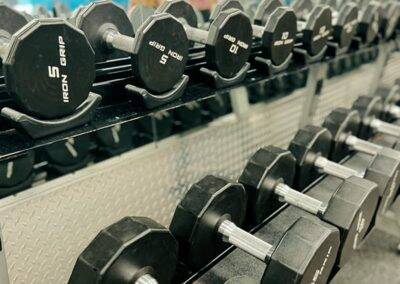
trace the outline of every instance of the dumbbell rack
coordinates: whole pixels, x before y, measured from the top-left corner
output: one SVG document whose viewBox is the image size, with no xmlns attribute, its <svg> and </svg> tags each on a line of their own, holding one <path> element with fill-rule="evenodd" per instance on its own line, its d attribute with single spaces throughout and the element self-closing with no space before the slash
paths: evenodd
<svg viewBox="0 0 400 284">
<path fill-rule="evenodd" d="M 377 88 L 373 84 L 392 66 L 398 65 L 400 58 L 389 44 L 381 44 L 378 58 L 372 63 L 364 65 L 350 72 L 328 79 L 326 77 L 328 62 L 309 65 L 307 85 L 286 96 L 273 98 L 251 105 L 248 100 L 247 87 L 257 84 L 262 85 L 269 80 L 264 77 L 249 76 L 241 86 L 220 91 L 216 91 L 203 85 L 190 85 L 186 99 L 163 107 L 167 109 L 176 107 L 188 101 L 202 99 L 229 91 L 234 112 L 203 127 L 150 144 L 47 183 L 32 188 L 17 195 L 0 200 L 0 212 L 2 248 L 0 262 L 6 262 L 5 270 L 1 275 L 9 279 L 0 279 L 0 283 L 50 283 L 66 283 L 77 256 L 100 229 L 127 215 L 141 215 L 153 218 L 164 225 L 168 225 L 176 205 L 189 185 L 209 173 L 226 176 L 236 179 L 248 158 L 258 147 L 269 144 L 285 147 L 299 127 L 311 122 L 319 122 L 334 106 L 350 106 L 353 100 L 361 94 L 371 93 Z M 0 146 L 8 146 L 6 155 L 58 141 L 72 135 L 79 135 L 120 122 L 128 121 L 147 114 L 137 113 L 132 105 L 124 105 L 117 109 L 100 109 L 91 125 L 68 131 L 50 138 L 31 141 L 16 138 L 14 143 L 10 143 L 9 137 L 0 138 Z M 390 60 L 384 69 L 385 63 L 390 54 Z"/>
</svg>

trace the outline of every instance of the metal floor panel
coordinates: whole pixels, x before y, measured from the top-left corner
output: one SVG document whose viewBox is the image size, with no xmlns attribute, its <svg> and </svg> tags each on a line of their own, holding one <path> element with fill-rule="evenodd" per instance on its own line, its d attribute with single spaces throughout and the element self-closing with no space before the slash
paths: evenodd
<svg viewBox="0 0 400 284">
<path fill-rule="evenodd" d="M 304 100 L 304 92 L 298 91 L 292 95 L 267 104 L 261 103 L 252 107 L 250 116 L 238 121 L 233 114 L 226 117 L 201 130 L 167 139 L 156 145 L 149 145 L 87 168 L 72 174 L 26 191 L 16 196 L 0 200 L 0 218 L 9 276 L 11 283 L 66 283 L 77 257 L 99 230 L 125 216 L 131 215 L 148 216 L 167 226 L 178 202 L 189 185 L 209 173 L 219 174 L 235 178 L 239 175 L 248 157 L 260 146 L 271 144 L 286 146 L 297 130 Z"/>
</svg>

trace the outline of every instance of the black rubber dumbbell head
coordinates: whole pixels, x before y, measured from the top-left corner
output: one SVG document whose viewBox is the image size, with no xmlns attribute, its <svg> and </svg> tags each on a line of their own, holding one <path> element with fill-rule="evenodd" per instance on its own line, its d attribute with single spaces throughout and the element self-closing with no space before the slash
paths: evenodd
<svg viewBox="0 0 400 284">
<path fill-rule="evenodd" d="M 254 23 L 258 25 L 265 26 L 269 20 L 270 16 L 276 9 L 280 7 L 284 7 L 284 4 L 279 0 L 261 0 L 257 8 L 257 10 L 254 17 Z"/>
<path fill-rule="evenodd" d="M 376 38 L 378 34 L 379 30 L 379 23 L 380 19 L 379 14 L 379 5 L 376 3 L 368 3 L 367 7 L 361 11 L 361 16 L 360 21 L 358 25 L 357 34 L 361 39 L 363 43 L 368 44 L 373 42 Z"/>
<path fill-rule="evenodd" d="M 338 227 L 341 234 L 341 248 L 340 257 L 338 261 L 339 266 L 342 267 L 351 257 L 354 252 L 360 245 L 362 241 L 365 237 L 368 231 L 369 226 L 375 214 L 379 199 L 379 191 L 376 184 L 366 180 L 354 176 L 342 181 L 338 188 L 329 201 L 326 211 L 323 215 L 322 220 Z"/>
<path fill-rule="evenodd" d="M 294 47 L 297 30 L 297 19 L 295 14 L 293 10 L 287 7 L 278 7 L 270 16 L 269 20 L 265 28 L 265 31 L 262 38 L 263 52 L 266 57 L 271 59 L 274 65 L 279 65 L 283 64 L 288 57 L 291 53 Z M 277 44 L 277 43 L 288 41 L 289 39 L 290 43 L 281 44 Z"/>
<path fill-rule="evenodd" d="M 75 264 L 73 271 L 69 280 L 69 284 L 84 283 L 88 284 L 95 283 L 135 283 L 141 276 L 150 275 L 159 283 L 171 283 L 174 275 L 178 256 L 178 249 L 177 242 L 167 229 L 149 218 L 141 217 L 126 217 L 101 231 L 89 245 L 80 255 Z"/>
<path fill-rule="evenodd" d="M 294 47 L 297 30 L 297 19 L 293 10 L 288 7 L 283 7 L 279 0 L 275 1 L 272 1 L 268 3 L 261 3 L 262 7 L 257 9 L 257 16 L 262 20 L 256 20 L 254 21 L 257 25 L 264 26 L 264 31 L 262 35 L 262 52 L 264 57 L 271 59 L 274 65 L 282 65 L 291 53 Z M 223 11 L 230 9 L 235 9 L 243 11 L 245 10 L 238 0 L 225 0 L 219 2 L 214 9 L 212 14 L 214 17 Z"/>
<path fill-rule="evenodd" d="M 123 124 L 117 124 L 110 127 L 99 130 L 95 132 L 95 136 L 100 146 L 110 150 L 125 150 L 130 148 L 133 144 L 133 135 L 135 132 L 135 127 L 132 122 L 128 122 Z"/>
<path fill-rule="evenodd" d="M 395 31 L 396 27 L 397 24 L 399 20 L 400 14 L 399 4 L 393 1 L 394 2 L 382 3 L 381 15 L 381 19 L 380 32 L 382 35 L 384 39 L 390 39 L 393 35 Z"/>
<path fill-rule="evenodd" d="M 61 117 L 72 113 L 86 100 L 95 77 L 94 56 L 93 51 L 83 33 L 65 21 L 58 19 L 36 19 L 17 31 L 11 38 L 6 55 L 3 59 L 3 71 L 8 92 L 23 110 L 38 117 L 49 119 Z M 10 34 L 15 27 L 8 26 Z M 0 7 L 0 13 L 4 13 L 4 7 Z M 9 15 L 4 19 L 11 19 Z"/>
<path fill-rule="evenodd" d="M 33 171 L 35 156 L 33 151 L 29 151 L 24 153 L 9 157 L 0 161 L 0 188 L 7 188 L 14 187 L 22 183 L 27 180 Z M 0 189 L 0 195 L 2 193 Z"/>
<path fill-rule="evenodd" d="M 242 11 L 235 9 L 228 9 L 219 13 L 213 22 L 211 22 L 209 27 L 206 48 L 206 58 L 210 69 L 217 71 L 223 77 L 228 78 L 232 78 L 241 70 L 248 60 L 251 52 L 252 34 L 252 30 L 250 20 Z M 165 1 L 157 10 L 157 12 L 169 13 L 194 28 L 197 23 L 196 15 L 192 6 L 186 0 L 174 0 L 170 1 Z"/>
<path fill-rule="evenodd" d="M 141 82 L 148 90 L 158 93 L 162 93 L 171 90 L 174 86 L 181 78 L 185 68 L 188 55 L 189 42 L 183 27 L 173 16 L 166 14 L 157 14 L 149 16 L 138 29 L 135 35 L 130 21 L 123 8 L 109 1 L 98 1 L 90 4 L 80 11 L 75 17 L 76 26 L 84 31 L 90 43 L 93 47 L 96 55 L 96 61 L 100 62 L 116 58 L 127 57 L 129 54 L 120 51 L 115 48 L 110 48 L 104 39 L 103 34 L 108 30 L 113 30 L 123 35 L 130 37 L 136 37 L 131 48 L 132 70 L 135 78 Z"/>
<path fill-rule="evenodd" d="M 210 22 L 216 19 L 221 12 L 230 9 L 236 9 L 242 11 L 244 11 L 244 8 L 240 1 L 236 0 L 219 0 L 213 9 L 212 9 L 209 20 Z"/>
<path fill-rule="evenodd" d="M 230 183 L 223 179 L 212 176 L 207 176 L 191 186 L 177 207 L 170 226 L 170 230 L 180 244 L 180 251 L 185 262 L 191 267 L 197 269 L 201 268 L 221 252 L 227 245 L 217 236 L 216 231 L 221 222 L 228 219 L 240 227 L 245 220 L 247 200 L 246 193 L 242 185 L 235 183 Z"/>
<path fill-rule="evenodd" d="M 128 17 L 123 8 L 109 1 L 98 1 L 90 3 L 89 5 L 80 8 L 73 17 L 75 25 L 84 32 L 90 43 L 95 53 L 96 62 L 102 62 L 107 60 L 130 56 L 126 53 L 115 49 L 108 48 L 105 42 L 100 37 L 102 32 L 104 32 L 108 27 L 117 29 L 119 33 L 130 37 L 134 37 L 133 29 Z"/>
<path fill-rule="evenodd" d="M 354 102 L 351 109 L 357 110 L 360 114 L 362 121 L 360 130 L 359 135 L 360 138 L 366 139 L 370 138 L 373 133 L 373 129 L 369 125 L 368 121 L 375 118 L 378 119 L 382 115 L 383 111 L 383 106 L 382 99 L 378 96 L 370 97 L 372 96 L 359 96 Z"/>
<path fill-rule="evenodd" d="M 0 37 L 4 37 L 9 38 L 21 28 L 28 23 L 30 19 L 26 15 L 15 10 L 3 3 L 0 3 L 0 18 L 1 28 Z"/>
<path fill-rule="evenodd" d="M 306 187 L 315 180 L 322 174 L 314 164 L 316 159 L 320 157 L 328 158 L 331 152 L 332 140 L 332 135 L 326 128 L 310 125 L 308 125 L 298 131 L 289 146 L 289 149 L 296 159 L 296 171 L 295 186 L 302 189 Z"/>
<path fill-rule="evenodd" d="M 283 183 L 289 186 L 292 186 L 295 177 L 296 163 L 294 156 L 288 151 L 284 151 L 278 147 L 268 146 L 258 150 L 248 161 L 238 181 L 244 185 L 248 196 L 248 218 L 251 223 L 259 224 L 274 211 L 276 210 L 279 205 L 277 196 L 274 195 L 274 187 L 279 183 Z"/>
<path fill-rule="evenodd" d="M 280 241 L 273 254 L 270 261 L 263 274 L 262 283 L 327 283 L 336 259 L 339 246 L 339 233 L 307 218 L 299 218 L 285 234 Z"/>
<path fill-rule="evenodd" d="M 392 105 L 397 105 L 400 101 L 400 86 L 396 84 L 394 84 L 390 89 L 386 88 L 380 88 L 377 90 L 377 94 L 381 97 L 382 101 L 384 107 L 389 107 Z M 391 114 L 389 111 L 385 110 L 382 116 L 383 119 L 390 122 L 397 119 L 397 117 Z"/>
<path fill-rule="evenodd" d="M 325 119 L 323 123 L 323 127 L 327 128 L 332 135 L 333 139 L 332 150 L 331 149 L 330 159 L 337 162 L 340 161 L 349 154 L 350 150 L 345 141 L 348 136 L 351 135 L 357 136 L 360 129 L 361 119 L 358 111 L 344 108 L 337 108 L 330 113 Z"/>
<path fill-rule="evenodd" d="M 67 166 L 74 166 L 72 165 L 78 164 L 86 159 L 89 153 L 91 142 L 89 135 L 83 135 L 81 136 L 68 138 L 68 139 L 45 146 L 43 149 L 48 160 L 52 164 L 69 167 Z"/>
<path fill-rule="evenodd" d="M 312 10 L 308 19 L 304 30 L 303 31 L 303 43 L 304 47 L 310 55 L 316 55 L 320 53 L 327 44 L 328 38 L 332 31 L 332 13 L 331 8 L 325 5 L 318 5 Z"/>
<path fill-rule="evenodd" d="M 348 3 L 343 6 L 338 13 L 338 18 L 333 28 L 333 35 L 334 41 L 338 43 L 340 48 L 349 47 L 357 31 L 358 19 L 358 10 L 357 6 L 353 3 Z"/>
</svg>

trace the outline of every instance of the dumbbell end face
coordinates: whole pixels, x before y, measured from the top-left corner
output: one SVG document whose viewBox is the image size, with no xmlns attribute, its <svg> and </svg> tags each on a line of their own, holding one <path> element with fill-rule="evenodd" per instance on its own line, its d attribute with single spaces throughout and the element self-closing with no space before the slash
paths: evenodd
<svg viewBox="0 0 400 284">
<path fill-rule="evenodd" d="M 341 235 L 341 252 L 338 264 L 341 268 L 349 260 L 364 238 L 375 213 L 379 198 L 378 186 L 374 183 L 357 177 L 350 177 L 342 182 L 339 188 L 330 200 L 326 211 L 322 218 L 326 222 L 338 227 Z"/>
<path fill-rule="evenodd" d="M 170 229 L 175 238 L 178 240 L 181 254 L 181 258 L 191 269 L 200 269 L 210 261 L 224 249 L 227 245 L 217 233 L 218 228 L 222 221 L 228 220 L 240 227 L 244 221 L 246 212 L 247 198 L 245 190 L 242 185 L 230 182 L 224 179 L 212 176 L 207 176 L 191 186 L 191 187 L 179 204 L 175 212 L 171 222 Z"/>
<path fill-rule="evenodd" d="M 389 208 L 396 196 L 396 191 L 399 186 L 400 182 L 400 160 L 394 157 L 389 153 L 386 154 L 385 148 L 381 153 L 377 154 L 368 167 L 365 174 L 365 178 L 374 182 L 378 185 L 380 200 L 379 211 L 384 212 Z"/>
<path fill-rule="evenodd" d="M 135 46 L 132 56 L 132 60 L 134 76 L 149 90 L 158 94 L 164 93 L 172 89 L 182 77 L 186 64 L 188 58 L 189 42 L 182 24 L 175 18 L 168 14 L 157 14 L 149 17 L 138 30 L 135 39 Z"/>
<path fill-rule="evenodd" d="M 373 42 L 376 38 L 378 34 L 379 30 L 379 23 L 380 19 L 379 14 L 379 5 L 376 4 L 378 3 L 369 3 L 365 9 L 360 13 L 362 13 L 360 21 L 358 27 L 357 31 L 357 35 L 360 37 L 364 44 L 369 44 Z"/>
<path fill-rule="evenodd" d="M 373 134 L 375 130 L 372 123 L 374 119 L 380 117 L 383 111 L 383 106 L 382 99 L 378 96 L 373 97 L 369 96 L 359 96 L 356 100 L 351 107 L 359 112 L 363 122 L 358 136 L 363 139 L 367 139 Z"/>
<path fill-rule="evenodd" d="M 321 5 L 317 5 L 312 11 L 305 27 L 303 31 L 303 37 L 302 39 L 304 47 L 311 56 L 318 55 L 323 49 L 326 46 L 328 39 L 332 32 L 332 13 L 331 9 L 327 6 Z"/>
<path fill-rule="evenodd" d="M 127 57 L 130 55 L 123 51 L 110 47 L 104 40 L 103 36 L 104 32 L 110 29 L 114 30 L 120 34 L 130 37 L 134 37 L 133 27 L 128 17 L 123 8 L 110 1 L 99 1 L 91 3 L 78 11 L 74 17 L 75 24 L 77 28 L 83 31 L 94 51 L 96 62 L 102 62 L 108 60 Z"/>
<path fill-rule="evenodd" d="M 350 46 L 351 42 L 357 31 L 358 21 L 358 8 L 353 3 L 349 3 L 342 7 L 339 13 L 339 18 L 336 24 L 333 28 L 333 37 L 334 41 L 338 43 L 340 48 L 345 48 Z"/>
<path fill-rule="evenodd" d="M 108 283 L 133 283 L 142 276 L 146 274 L 151 274 L 157 279 L 159 283 L 170 283 L 175 272 L 177 260 L 177 243 L 169 231 L 164 227 L 150 219 L 142 217 L 126 217 L 117 222 L 100 232 L 79 257 L 69 280 L 69 284 L 80 283 L 97 283 L 101 282 Z"/>
<path fill-rule="evenodd" d="M 206 47 L 206 57 L 209 68 L 218 72 L 222 77 L 227 78 L 235 77 L 238 73 L 248 61 L 250 55 L 252 43 L 252 26 L 249 18 L 242 12 L 238 10 L 230 9 L 221 12 L 215 20 L 210 24 L 208 39 Z"/>
<path fill-rule="evenodd" d="M 288 151 L 273 146 L 269 146 L 260 149 L 250 158 L 238 181 L 245 186 L 248 198 L 248 212 L 247 217 L 250 223 L 257 224 L 261 222 L 275 210 L 280 205 L 277 198 L 274 197 L 274 191 L 275 187 L 279 182 L 291 186 L 294 179 L 296 162 L 292 154 Z"/>
<path fill-rule="evenodd" d="M 347 144 L 346 140 L 349 135 L 357 135 L 359 132 L 360 124 L 361 120 L 358 111 L 342 108 L 337 108 L 330 113 L 326 118 L 323 123 L 323 127 L 327 128 L 332 135 L 333 139 L 333 143 L 330 156 L 331 160 L 338 162 L 348 155 L 351 149 Z"/>
<path fill-rule="evenodd" d="M 295 42 L 296 35 L 297 31 L 297 19 L 295 14 L 293 10 L 287 7 L 278 7 L 270 16 L 264 31 L 262 38 L 263 53 L 266 58 L 271 59 L 272 63 L 278 66 L 284 63 L 292 52 Z"/>
<path fill-rule="evenodd" d="M 4 61 L 4 73 L 8 92 L 25 111 L 39 117 L 49 119 L 62 117 L 72 113 L 86 100 L 95 77 L 94 53 L 83 33 L 65 21 L 58 19 L 41 19 L 32 21 L 12 37 L 9 51 Z"/>
<path fill-rule="evenodd" d="M 297 165 L 295 182 L 296 188 L 302 189 L 308 186 L 312 182 L 316 180 L 321 174 L 321 170 L 315 163 L 318 157 L 328 158 L 331 150 L 332 136 L 326 128 L 310 125 L 307 126 L 299 130 L 289 145 L 289 149 L 296 159 L 296 167 Z"/>
<path fill-rule="evenodd" d="M 306 218 L 299 218 L 282 238 L 271 257 L 270 262 L 263 274 L 262 283 L 326 283 L 333 267 L 335 262 L 339 247 L 339 233 L 337 229 L 327 224 L 317 221 L 312 221 Z"/>
</svg>

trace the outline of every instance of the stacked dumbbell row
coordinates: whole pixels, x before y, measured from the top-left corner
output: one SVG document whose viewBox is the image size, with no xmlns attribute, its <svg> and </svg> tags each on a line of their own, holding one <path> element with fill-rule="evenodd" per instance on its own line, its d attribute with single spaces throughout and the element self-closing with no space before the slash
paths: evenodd
<svg viewBox="0 0 400 284">
<path fill-rule="evenodd" d="M 203 125 L 231 112 L 230 101 L 225 93 L 199 102 L 190 103 L 169 111 L 161 111 L 134 121 L 116 125 L 96 131 L 92 134 L 77 136 L 30 151 L 8 157 L 0 162 L 0 197 L 4 197 L 15 193 L 30 186 L 33 180 L 43 179 L 41 172 L 47 171 L 46 180 L 75 171 L 93 162 L 98 162 L 104 159 L 155 141 L 159 141 L 172 135 Z"/>
<path fill-rule="evenodd" d="M 400 127 L 384 122 L 378 118 L 400 118 L 400 108 L 393 103 L 400 101 L 398 88 L 389 92 L 384 92 L 379 96 L 358 98 L 351 109 L 338 108 L 327 116 L 322 127 L 309 125 L 299 130 L 286 150 L 271 146 L 261 148 L 250 158 L 237 183 L 216 176 L 207 176 L 192 186 L 178 205 L 168 230 L 155 222 L 145 218 L 126 218 L 112 225 L 100 233 L 85 250 L 78 259 L 70 279 L 70 283 L 91 283 L 92 279 L 122 283 L 168 283 L 177 278 L 175 270 L 178 262 L 193 273 L 208 264 L 230 244 L 241 249 L 239 256 L 246 254 L 245 261 L 251 266 L 260 261 L 264 263 L 262 273 L 256 277 L 264 283 L 271 281 L 280 283 L 303 282 L 325 283 L 333 269 L 343 267 L 374 225 L 376 214 L 383 214 L 389 209 L 398 193 L 400 182 L 400 152 L 362 139 L 381 133 L 399 139 Z M 294 209 L 286 210 L 258 231 L 257 237 L 241 229 L 257 226 L 276 212 L 282 201 L 303 210 Z M 359 153 L 343 164 L 337 163 L 351 153 Z M 207 284 L 211 276 L 206 274 L 201 280 Z M 234 266 L 234 271 L 247 264 L 242 262 Z M 319 222 L 308 213 L 316 216 L 324 222 Z M 307 193 L 300 193 L 309 186 Z M 326 178 L 318 179 L 325 174 Z"/>
<path fill-rule="evenodd" d="M 288 59 L 294 48 L 306 50 L 309 56 L 314 56 L 323 51 L 329 39 L 347 48 L 356 32 L 364 36 L 363 29 L 356 29 L 354 20 L 355 6 L 338 13 L 339 17 L 334 23 L 333 34 L 331 38 L 331 9 L 327 6 L 317 5 L 311 9 L 294 5 L 297 15 L 289 7 L 285 7 L 279 2 L 261 2 L 253 26 L 237 1 L 222 1 L 215 10 L 207 30 L 196 28 L 195 14 L 192 7 L 186 1 L 166 1 L 157 11 L 143 22 L 134 35 L 132 26 L 124 10 L 109 2 L 97 2 L 81 8 L 74 12 L 70 20 L 75 27 L 60 20 L 42 18 L 29 21 L 29 17 L 2 6 L 2 19 L 14 19 L 3 24 L 2 29 L 6 35 L 2 46 L 3 68 L 7 90 L 18 106 L 24 111 L 40 118 L 52 119 L 71 114 L 86 99 L 95 77 L 95 63 L 119 59 L 131 54 L 131 66 L 135 84 L 160 95 L 174 88 L 184 74 L 188 55 L 189 40 L 206 45 L 204 51 L 206 63 L 205 67 L 216 72 L 224 78 L 234 78 L 248 63 L 252 45 L 252 35 L 260 38 L 261 42 L 259 57 L 270 60 L 277 66 Z M 369 16 L 365 23 L 369 35 L 364 41 L 369 43 L 376 38 L 378 30 L 373 33 L 371 20 L 376 18 Z M 390 36 L 395 33 L 392 29 Z M 378 9 L 375 5 L 373 11 Z"/>
</svg>

